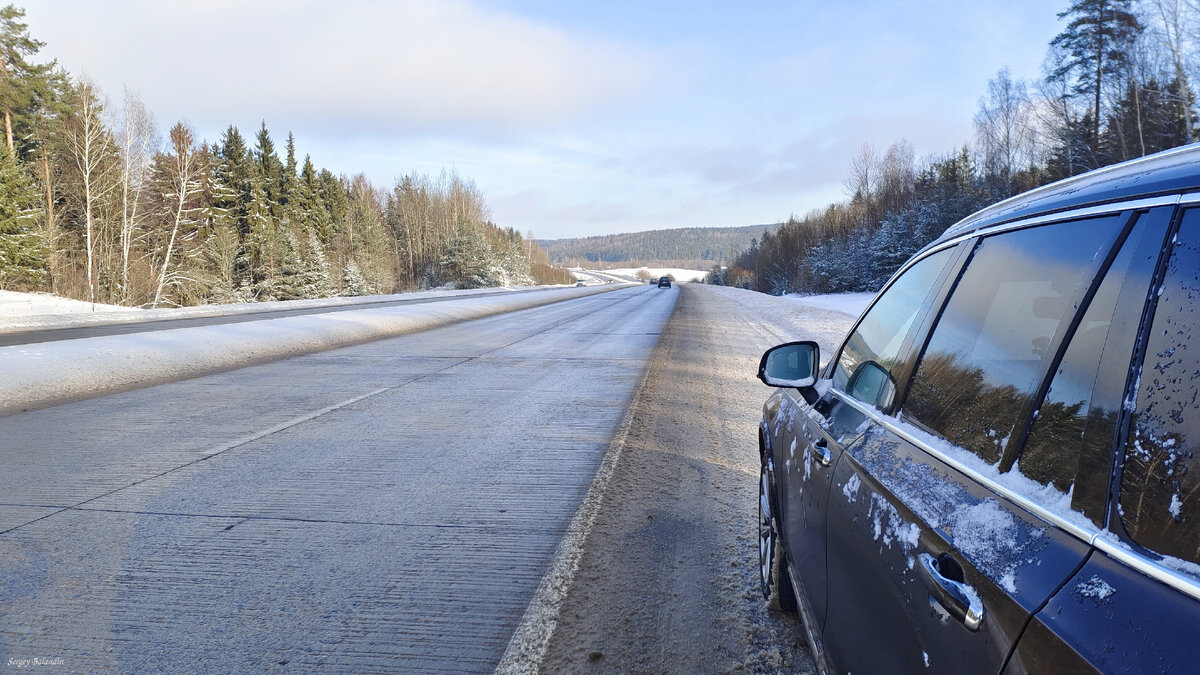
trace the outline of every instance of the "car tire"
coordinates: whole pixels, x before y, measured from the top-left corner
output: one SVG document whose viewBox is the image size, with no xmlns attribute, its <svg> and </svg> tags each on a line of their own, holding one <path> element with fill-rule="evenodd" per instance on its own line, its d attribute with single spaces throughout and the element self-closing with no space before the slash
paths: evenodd
<svg viewBox="0 0 1200 675">
<path fill-rule="evenodd" d="M 769 608 L 795 614 L 797 610 L 797 603 L 783 553 L 783 546 L 781 530 L 778 523 L 776 503 L 770 467 L 765 462 L 760 470 L 759 493 L 759 553 L 761 590 Z"/>
</svg>

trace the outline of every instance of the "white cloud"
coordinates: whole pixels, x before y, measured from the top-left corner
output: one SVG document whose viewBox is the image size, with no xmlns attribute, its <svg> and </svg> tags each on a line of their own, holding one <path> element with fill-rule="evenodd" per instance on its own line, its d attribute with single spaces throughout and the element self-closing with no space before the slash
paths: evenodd
<svg viewBox="0 0 1200 675">
<path fill-rule="evenodd" d="M 344 129 L 347 135 L 408 135 L 449 132 L 482 137 L 572 121 L 593 111 L 633 100 L 647 89 L 654 76 L 654 56 L 616 42 L 577 36 L 538 21 L 487 9 L 465 0 L 344 0 L 339 3 L 211 0 L 206 2 L 166 3 L 149 0 L 127 3 L 117 13 L 105 3 L 51 0 L 28 11 L 32 32 L 48 43 L 43 52 L 77 74 L 87 69 L 110 93 L 124 84 L 141 91 L 162 119 L 186 117 L 205 127 L 265 117 L 273 129 Z"/>
</svg>

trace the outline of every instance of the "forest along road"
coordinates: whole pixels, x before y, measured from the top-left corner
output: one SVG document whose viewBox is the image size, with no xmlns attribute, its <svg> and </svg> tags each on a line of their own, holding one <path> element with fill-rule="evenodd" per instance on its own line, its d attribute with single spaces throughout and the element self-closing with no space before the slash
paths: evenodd
<svg viewBox="0 0 1200 675">
<path fill-rule="evenodd" d="M 532 665 L 544 672 L 662 673 L 811 672 L 814 666 L 797 619 L 766 608 L 758 585 L 757 488 L 759 465 L 756 430 L 769 389 L 754 378 L 762 352 L 768 347 L 791 340 L 817 339 L 827 360 L 855 318 L 840 312 L 815 309 L 778 310 L 788 304 L 766 305 L 768 298 L 754 292 L 682 283 L 680 300 L 651 359 L 645 385 L 631 405 L 629 430 L 580 560 L 578 571 L 565 596 L 542 661 Z"/>
<path fill-rule="evenodd" d="M 62 671 L 187 672 L 331 671 L 336 672 L 489 672 L 498 663 L 609 445 L 680 291 L 643 285 L 371 343 L 0 418 L 0 664 L 47 662 Z"/>
</svg>

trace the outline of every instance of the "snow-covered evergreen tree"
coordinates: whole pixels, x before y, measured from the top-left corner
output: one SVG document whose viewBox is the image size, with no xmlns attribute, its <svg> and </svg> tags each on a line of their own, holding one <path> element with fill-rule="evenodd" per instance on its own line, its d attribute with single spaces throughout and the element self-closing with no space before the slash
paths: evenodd
<svg viewBox="0 0 1200 675">
<path fill-rule="evenodd" d="M 303 299 L 316 296 L 307 295 L 307 268 L 299 250 L 298 243 L 292 231 L 285 231 L 283 239 L 283 248 L 279 271 L 274 280 L 274 294 L 277 300 L 288 300 Z"/>
<path fill-rule="evenodd" d="M 6 146 L 0 145 L 0 288 L 15 288 L 34 287 L 44 279 L 47 273 L 47 247 L 40 233 L 34 227 L 34 222 L 39 212 L 38 205 L 39 193 Z"/>
<path fill-rule="evenodd" d="M 342 294 L 345 296 L 360 296 L 371 295 L 376 292 L 366 280 L 358 266 L 353 260 L 350 260 L 343 269 L 342 286 L 343 284 Z"/>
<path fill-rule="evenodd" d="M 330 297 L 334 292 L 333 282 L 328 261 L 319 241 L 315 233 L 310 233 L 308 240 L 308 250 L 305 258 L 302 291 L 305 298 L 319 298 Z"/>
<path fill-rule="evenodd" d="M 475 288 L 496 286 L 500 284 L 500 266 L 481 229 L 469 226 L 462 226 L 450 242 L 446 253 L 442 257 L 440 264 L 446 277 L 459 288 Z"/>
</svg>

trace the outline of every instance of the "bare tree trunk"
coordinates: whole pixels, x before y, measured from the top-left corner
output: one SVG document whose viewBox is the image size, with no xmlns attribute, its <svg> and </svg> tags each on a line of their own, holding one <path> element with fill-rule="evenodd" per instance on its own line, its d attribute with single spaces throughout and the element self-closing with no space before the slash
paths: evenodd
<svg viewBox="0 0 1200 675">
<path fill-rule="evenodd" d="M 57 242 L 58 237 L 56 228 L 53 193 L 53 187 L 47 148 L 43 145 L 42 169 L 45 188 L 45 235 L 49 250 L 49 260 L 51 283 L 51 293 L 56 293 L 58 267 L 57 262 L 58 255 Z"/>
<path fill-rule="evenodd" d="M 1175 94 L 1179 118 L 1183 122 L 1184 139 L 1190 143 L 1193 139 L 1189 108 L 1185 92 L 1186 74 L 1183 36 L 1189 27 L 1185 17 L 1189 15 L 1188 8 L 1194 16 L 1197 8 L 1194 4 L 1185 9 L 1181 4 L 1182 0 L 1152 0 L 1163 23 L 1163 41 L 1171 54 L 1176 79 Z"/>
<path fill-rule="evenodd" d="M 1097 46 L 1096 61 L 1097 65 L 1094 104 L 1093 127 L 1093 147 L 1099 148 L 1100 111 L 1101 89 L 1103 54 L 1103 2 L 1099 7 L 1099 15 L 1097 19 Z"/>
<path fill-rule="evenodd" d="M 197 171 L 195 154 L 192 147 L 192 133 L 183 123 L 178 123 L 171 131 L 171 139 L 175 151 L 173 185 L 176 191 L 175 209 L 172 230 L 164 257 L 152 306 L 156 308 L 161 300 L 176 242 L 187 211 L 186 206 L 189 198 L 197 188 L 195 175 Z"/>
<path fill-rule="evenodd" d="M 11 111 L 7 101 L 4 106 L 5 129 L 6 133 L 7 146 L 10 153 L 14 153 L 15 149 L 11 119 Z M 10 78 L 7 61 L 0 54 L 0 72 L 6 85 Z"/>
<path fill-rule="evenodd" d="M 95 250 L 97 233 L 95 215 L 95 203 L 104 197 L 113 186 L 107 178 L 111 165 L 107 166 L 105 153 L 109 137 L 100 120 L 94 85 L 84 79 L 79 86 L 79 106 L 66 134 L 82 182 L 84 202 L 86 242 L 87 276 L 89 302 L 96 303 L 96 287 Z"/>
</svg>

